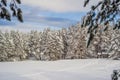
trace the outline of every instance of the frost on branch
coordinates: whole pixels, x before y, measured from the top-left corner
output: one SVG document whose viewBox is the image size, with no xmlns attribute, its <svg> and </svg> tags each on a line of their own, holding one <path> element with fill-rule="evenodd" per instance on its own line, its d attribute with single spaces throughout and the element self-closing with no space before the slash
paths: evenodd
<svg viewBox="0 0 120 80">
<path fill-rule="evenodd" d="M 86 49 L 87 33 L 86 28 L 84 27 L 82 28 L 79 23 L 77 25 L 69 27 L 68 29 L 56 30 L 51 30 L 48 28 L 42 31 L 43 32 L 33 31 L 26 33 L 21 32 L 17 31 L 4 32 L 0 31 L 0 61 L 16 61 L 29 59 L 36 60 L 51 60 L 70 59 L 76 59 L 95 58 L 104 58 L 119 59 L 120 57 L 120 35 L 119 37 L 120 32 L 119 30 L 113 31 L 113 27 L 109 27 L 104 33 L 104 26 L 101 25 L 97 30 L 96 37 L 95 35 L 90 45 Z"/>
</svg>

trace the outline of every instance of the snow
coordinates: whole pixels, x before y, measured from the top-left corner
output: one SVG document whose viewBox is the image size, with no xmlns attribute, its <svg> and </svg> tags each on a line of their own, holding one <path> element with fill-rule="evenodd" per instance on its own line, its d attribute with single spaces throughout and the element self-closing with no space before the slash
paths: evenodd
<svg viewBox="0 0 120 80">
<path fill-rule="evenodd" d="M 111 77 L 112 71 L 116 69 L 120 69 L 120 61 L 115 60 L 99 59 L 85 59 L 81 60 L 69 60 L 51 61 L 31 61 L 13 62 L 1 62 L 0 65 L 0 80 L 111 80 Z"/>
</svg>

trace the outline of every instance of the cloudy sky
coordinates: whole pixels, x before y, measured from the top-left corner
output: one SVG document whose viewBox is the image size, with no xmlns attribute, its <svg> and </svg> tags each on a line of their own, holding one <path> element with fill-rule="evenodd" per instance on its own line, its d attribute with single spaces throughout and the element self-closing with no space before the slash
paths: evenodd
<svg viewBox="0 0 120 80">
<path fill-rule="evenodd" d="M 81 17 L 90 9 L 90 5 L 93 4 L 97 3 L 98 0 L 91 0 L 91 4 L 89 5 L 85 8 L 83 6 L 84 0 L 20 0 L 22 1 L 22 5 L 19 6 L 22 8 L 23 12 L 24 19 L 24 23 L 22 23 L 18 22 L 14 17 L 13 20 L 11 22 L 4 20 L 0 20 L 0 29 L 4 30 L 8 29 L 9 30 L 15 29 L 14 30 L 26 31 L 35 30 L 43 30 L 45 28 L 50 27 L 52 29 L 60 29 L 64 27 L 66 27 L 66 28 L 70 26 L 71 25 L 73 25 L 80 21 Z"/>
</svg>

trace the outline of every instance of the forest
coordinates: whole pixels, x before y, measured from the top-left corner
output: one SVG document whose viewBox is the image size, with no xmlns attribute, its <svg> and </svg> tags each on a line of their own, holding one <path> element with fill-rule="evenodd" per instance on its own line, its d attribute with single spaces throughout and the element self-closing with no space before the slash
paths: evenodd
<svg viewBox="0 0 120 80">
<path fill-rule="evenodd" d="M 116 60 L 120 58 L 120 32 L 118 29 L 114 30 L 113 31 L 113 27 L 111 25 L 106 31 L 102 25 L 100 25 L 95 36 L 90 45 L 87 49 L 86 45 L 86 41 L 87 41 L 89 37 L 87 34 L 87 27 L 81 27 L 80 24 L 75 24 L 77 25 L 72 26 L 67 29 L 68 28 L 64 28 L 60 30 L 52 30 L 49 28 L 45 29 L 42 31 L 38 31 L 22 32 L 11 30 L 13 31 L 6 31 L 4 32 L 0 31 L 0 61 L 14 61 L 31 60 L 40 60 L 49 61 L 53 60 L 70 59 L 81 59 L 100 58 L 105 58 L 114 59 Z"/>
</svg>

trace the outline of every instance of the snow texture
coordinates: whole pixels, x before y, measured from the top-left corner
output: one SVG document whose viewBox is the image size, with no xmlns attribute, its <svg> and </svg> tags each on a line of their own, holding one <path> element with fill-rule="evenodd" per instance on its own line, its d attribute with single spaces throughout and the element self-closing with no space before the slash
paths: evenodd
<svg viewBox="0 0 120 80">
<path fill-rule="evenodd" d="M 120 61 L 115 60 L 97 59 L 85 59 L 81 60 L 69 60 L 51 61 L 32 61 L 14 62 L 1 62 L 0 65 L 0 80 L 111 80 L 111 75 L 113 70 L 118 69 L 120 69 Z"/>
</svg>

